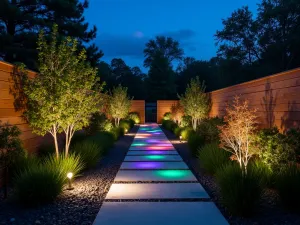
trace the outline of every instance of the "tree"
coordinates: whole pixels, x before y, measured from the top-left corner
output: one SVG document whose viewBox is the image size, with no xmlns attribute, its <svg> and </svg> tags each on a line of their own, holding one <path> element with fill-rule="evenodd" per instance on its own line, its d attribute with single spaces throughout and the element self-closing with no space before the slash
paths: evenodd
<svg viewBox="0 0 300 225">
<path fill-rule="evenodd" d="M 191 80 L 187 87 L 184 95 L 180 96 L 179 94 L 178 97 L 180 98 L 180 102 L 184 109 L 185 115 L 191 116 L 192 120 L 193 129 L 196 130 L 197 126 L 201 120 L 205 118 L 208 114 L 210 109 L 210 101 L 209 97 L 205 92 L 205 87 L 206 89 L 204 82 L 200 82 L 199 77 L 198 77 L 191 79 Z"/>
<path fill-rule="evenodd" d="M 241 64 L 251 64 L 260 58 L 260 54 L 261 52 L 258 43 L 258 27 L 257 23 L 253 18 L 253 16 L 248 7 L 243 7 L 233 12 L 231 16 L 222 22 L 224 26 L 223 30 L 217 32 L 215 36 L 217 40 L 217 44 L 220 46 L 217 54 L 223 58 L 231 59 L 235 59 L 241 62 Z"/>
<path fill-rule="evenodd" d="M 173 103 L 170 110 L 172 119 L 178 124 L 182 123 L 181 122 L 181 119 L 183 115 L 184 111 L 182 106 L 181 106 L 180 102 L 178 102 L 174 104 Z"/>
<path fill-rule="evenodd" d="M 144 50 L 144 57 L 145 55 L 144 66 L 146 67 L 150 67 L 155 58 L 159 55 L 163 58 L 167 59 L 168 63 L 170 64 L 175 60 L 181 60 L 184 53 L 183 49 L 179 47 L 179 42 L 172 39 L 173 38 L 161 36 L 157 36 L 154 41 L 152 38 L 146 45 L 146 47 Z"/>
<path fill-rule="evenodd" d="M 59 151 L 57 139 L 57 134 L 63 130 L 66 135 L 66 142 L 65 149 L 67 154 L 71 139 L 75 131 L 86 125 L 90 114 L 96 111 L 100 99 L 97 94 L 98 90 L 92 90 L 97 81 L 95 77 L 98 71 L 86 63 L 85 49 L 78 53 L 78 41 L 69 37 L 58 43 L 58 26 L 54 25 L 50 43 L 47 42 L 43 32 L 40 33 L 38 42 L 39 60 L 39 72 L 36 77 L 28 81 L 25 88 L 25 93 L 28 97 L 28 106 L 24 113 L 24 115 L 35 133 L 42 135 L 49 132 L 53 136 L 57 158 L 59 155 Z"/>
<path fill-rule="evenodd" d="M 120 119 L 124 118 L 128 115 L 131 105 L 131 100 L 127 95 L 127 88 L 120 85 L 114 88 L 113 89 L 109 100 L 108 111 L 109 115 L 113 117 L 115 121 L 115 126 L 119 126 Z"/>
<path fill-rule="evenodd" d="M 250 109 L 248 100 L 242 101 L 236 95 L 231 105 L 228 105 L 225 110 L 226 110 L 226 114 L 224 118 L 225 124 L 219 127 L 220 133 L 221 144 L 225 150 L 233 154 L 235 160 L 237 160 L 242 171 L 246 174 L 247 172 L 247 166 L 249 161 L 253 155 L 257 153 L 257 151 L 254 145 L 255 141 L 254 135 L 256 130 L 257 117 L 256 114 L 256 109 Z"/>
<path fill-rule="evenodd" d="M 97 84 L 97 70 L 90 65 L 90 64 L 86 62 L 86 57 L 85 50 L 78 55 L 75 55 L 70 59 L 74 61 L 72 68 L 65 74 L 64 80 L 68 85 L 64 98 L 64 110 L 62 113 L 62 122 L 61 126 L 65 134 L 65 155 L 68 156 L 71 140 L 74 134 L 77 130 L 81 130 L 89 124 L 92 114 L 100 111 L 104 104 L 104 100 L 100 92 L 103 88 Z"/>
<path fill-rule="evenodd" d="M 43 29 L 47 32 L 50 32 L 54 24 L 58 24 L 59 28 L 58 33 L 63 37 L 70 36 L 74 38 L 78 38 L 81 48 L 96 37 L 96 28 L 95 26 L 89 29 L 89 24 L 85 22 L 85 19 L 83 15 L 86 8 L 88 8 L 88 1 L 70 0 L 63 1 L 61 0 L 50 1 L 46 0 L 2 0 L 0 3 L 0 55 L 4 60 L 12 63 L 17 62 L 24 62 L 30 69 L 37 69 L 37 56 L 36 45 L 38 37 L 38 32 Z M 103 54 L 95 45 L 91 45 L 88 49 L 88 58 L 92 63 L 96 63 Z"/>
<path fill-rule="evenodd" d="M 167 99 L 173 99 L 177 96 L 176 95 L 175 74 L 167 58 L 158 53 L 153 59 L 148 74 L 148 78 L 144 81 L 146 81 L 148 95 L 147 98 L 148 100 Z"/>
</svg>

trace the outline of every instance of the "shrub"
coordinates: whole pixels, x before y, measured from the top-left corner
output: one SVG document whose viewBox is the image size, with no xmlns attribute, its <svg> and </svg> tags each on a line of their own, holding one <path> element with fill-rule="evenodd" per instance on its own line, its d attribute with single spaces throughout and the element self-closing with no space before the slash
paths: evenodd
<svg viewBox="0 0 300 225">
<path fill-rule="evenodd" d="M 179 127 L 176 127 L 174 130 L 174 133 L 178 138 L 181 134 L 181 132 L 183 128 Z"/>
<path fill-rule="evenodd" d="M 190 135 L 190 134 L 195 133 L 193 129 L 189 127 L 185 127 L 187 128 L 182 129 L 181 134 L 183 140 L 188 140 L 188 139 Z"/>
<path fill-rule="evenodd" d="M 69 154 L 67 158 L 64 154 L 60 154 L 58 158 L 54 155 L 49 156 L 49 157 L 44 160 L 43 165 L 47 168 L 52 168 L 53 170 L 58 169 L 58 170 L 61 174 L 63 176 L 64 182 L 68 182 L 67 173 L 72 172 L 74 178 L 79 176 L 85 165 L 83 161 L 84 160 L 81 160 L 80 156 L 75 154 Z"/>
<path fill-rule="evenodd" d="M 278 174 L 276 180 L 276 186 L 281 200 L 284 205 L 288 208 L 292 210 L 299 210 L 300 208 L 299 202 L 300 200 L 300 168 L 295 164 L 291 164 L 283 167 Z"/>
<path fill-rule="evenodd" d="M 110 132 L 99 132 L 94 135 L 88 138 L 88 140 L 92 141 L 98 144 L 101 150 L 104 154 L 113 146 L 115 139 L 114 134 Z"/>
<path fill-rule="evenodd" d="M 163 120 L 162 125 L 164 128 L 170 131 L 174 132 L 175 128 L 179 126 L 173 121 L 171 120 Z"/>
<path fill-rule="evenodd" d="M 128 120 L 130 124 L 130 128 L 133 128 L 135 124 L 135 121 L 131 119 L 128 119 Z"/>
<path fill-rule="evenodd" d="M 121 120 L 119 124 L 119 128 L 120 126 L 123 130 L 125 134 L 127 132 L 131 129 L 131 125 L 132 125 L 130 121 L 128 120 Z"/>
<path fill-rule="evenodd" d="M 191 127 L 192 125 L 192 120 L 191 116 L 183 115 L 185 116 L 182 116 L 181 120 L 180 127 Z"/>
<path fill-rule="evenodd" d="M 262 191 L 261 181 L 260 179 L 261 175 L 260 175 L 259 171 L 255 170 L 255 167 L 248 167 L 247 173 L 244 173 L 237 163 L 230 163 L 232 164 L 227 164 L 223 167 L 217 170 L 216 175 L 217 180 L 219 185 L 223 204 L 228 208 L 231 213 L 243 216 L 250 216 L 254 211 L 260 198 Z"/>
<path fill-rule="evenodd" d="M 280 133 L 278 129 L 279 128 L 274 127 L 273 128 L 263 129 L 260 131 L 256 137 L 256 142 L 259 149 L 259 156 L 262 161 L 271 169 L 274 171 L 280 170 L 281 166 L 287 164 L 291 162 L 295 162 L 296 158 L 295 153 L 291 146 L 289 144 L 287 139 L 285 135 Z"/>
<path fill-rule="evenodd" d="M 129 119 L 133 120 L 135 124 L 139 124 L 140 122 L 140 118 L 138 113 L 136 112 L 130 112 L 127 117 Z"/>
<path fill-rule="evenodd" d="M 91 116 L 90 124 L 86 129 L 88 134 L 94 134 L 101 131 L 109 131 L 111 130 L 113 126 L 111 122 L 111 121 L 106 118 L 105 114 L 99 112 L 94 114 L 93 114 L 92 118 Z"/>
<path fill-rule="evenodd" d="M 163 120 L 171 120 L 171 112 L 166 112 L 163 116 Z"/>
<path fill-rule="evenodd" d="M 261 179 L 262 185 L 266 187 L 273 188 L 275 183 L 274 179 L 275 177 L 274 173 L 262 160 L 258 159 L 252 161 L 250 161 L 252 162 L 248 165 L 255 168 L 252 168 L 256 170 L 261 174 Z"/>
<path fill-rule="evenodd" d="M 1 120 L 0 122 L 0 167 L 1 173 L 3 170 L 3 174 L 4 180 L 3 178 L 4 192 L 4 198 L 8 197 L 7 196 L 7 189 L 9 178 L 9 174 L 16 166 L 17 168 L 17 161 L 25 157 L 26 153 L 24 149 L 23 148 L 21 141 L 19 137 L 21 133 L 20 129 L 16 126 L 12 126 L 7 123 L 2 124 Z"/>
<path fill-rule="evenodd" d="M 287 134 L 287 140 L 290 146 L 294 151 L 296 155 L 298 163 L 299 161 L 300 163 L 300 128 L 293 128 L 289 130 L 288 130 L 286 134 Z"/>
<path fill-rule="evenodd" d="M 204 137 L 205 142 L 208 143 L 212 143 L 214 142 L 219 143 L 220 141 L 220 131 L 218 128 L 218 126 L 220 126 L 224 124 L 224 120 L 217 117 L 213 117 L 213 118 L 204 119 L 198 126 L 197 128 L 197 132 L 200 136 Z"/>
<path fill-rule="evenodd" d="M 195 156 L 197 155 L 197 151 L 199 147 L 201 147 L 205 144 L 204 139 L 203 137 L 198 135 L 198 134 L 192 132 L 192 133 L 189 134 L 188 138 L 188 142 L 189 150 L 190 150 L 192 155 Z"/>
<path fill-rule="evenodd" d="M 230 163 L 230 153 L 225 151 L 222 149 L 220 149 L 217 143 L 209 143 L 211 144 L 207 144 L 198 150 L 197 156 L 203 168 L 208 172 L 212 174 L 215 174 L 218 169 L 222 168 L 225 164 Z"/>
<path fill-rule="evenodd" d="M 87 169 L 96 166 L 96 165 L 99 160 L 103 155 L 104 154 L 103 149 L 100 148 L 99 144 L 94 141 L 89 140 L 85 140 L 85 141 L 78 143 L 71 148 L 72 152 L 79 156 L 83 163 L 85 168 Z"/>
<path fill-rule="evenodd" d="M 15 192 L 18 199 L 22 204 L 34 206 L 43 203 L 47 203 L 52 201 L 62 192 L 64 184 L 65 178 L 58 168 L 50 167 L 46 165 L 37 165 L 39 166 L 34 166 L 27 169 L 14 178 L 14 182 L 15 188 Z"/>
<path fill-rule="evenodd" d="M 112 135 L 113 133 L 114 139 L 115 141 L 119 139 L 120 137 L 124 135 L 124 129 L 121 127 L 114 127 L 111 131 Z"/>
</svg>

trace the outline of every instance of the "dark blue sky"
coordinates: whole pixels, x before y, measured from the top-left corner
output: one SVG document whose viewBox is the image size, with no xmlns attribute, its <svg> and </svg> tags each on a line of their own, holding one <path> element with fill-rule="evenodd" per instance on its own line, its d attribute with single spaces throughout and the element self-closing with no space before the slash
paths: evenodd
<svg viewBox="0 0 300 225">
<path fill-rule="evenodd" d="M 90 0 L 89 9 L 86 11 L 85 16 L 90 25 L 96 25 L 98 29 L 97 38 L 95 42 L 98 47 L 102 49 L 105 55 L 102 59 L 108 62 L 113 58 L 123 58 L 129 66 L 143 66 L 143 51 L 145 44 L 149 39 L 159 35 L 163 35 L 170 36 L 179 41 L 185 52 L 185 56 L 190 56 L 204 60 L 209 59 L 216 54 L 216 48 L 213 36 L 217 30 L 222 29 L 222 18 L 226 18 L 230 16 L 233 11 L 247 4 L 252 12 L 256 11 L 258 0 Z"/>
</svg>

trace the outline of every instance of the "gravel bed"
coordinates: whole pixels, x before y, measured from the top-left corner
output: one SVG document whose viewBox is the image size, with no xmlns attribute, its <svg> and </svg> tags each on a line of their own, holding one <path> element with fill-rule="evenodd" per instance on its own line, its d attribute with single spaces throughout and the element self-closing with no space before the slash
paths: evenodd
<svg viewBox="0 0 300 225">
<path fill-rule="evenodd" d="M 38 224 L 47 225 L 88 225 L 92 224 L 119 169 L 138 129 L 137 125 L 125 136 L 120 138 L 109 152 L 107 156 L 102 159 L 94 169 L 87 171 L 73 183 L 74 189 L 72 190 L 65 190 L 54 203 L 34 208 L 25 208 L 19 205 L 12 199 L 4 201 L 0 197 L 0 225 L 8 225 L 12 224 L 17 225 L 34 225 Z"/>
<path fill-rule="evenodd" d="M 280 204 L 279 198 L 277 192 L 273 190 L 268 189 L 264 191 L 261 201 L 256 213 L 250 218 L 244 218 L 231 215 L 221 203 L 221 198 L 218 186 L 214 177 L 208 174 L 204 171 L 196 158 L 192 156 L 189 152 L 188 146 L 186 142 L 179 142 L 177 137 L 171 132 L 161 127 L 161 128 L 173 145 L 190 168 L 203 187 L 208 193 L 219 209 L 231 225 L 300 225 L 300 215 L 296 213 L 292 213 L 284 209 Z"/>
</svg>

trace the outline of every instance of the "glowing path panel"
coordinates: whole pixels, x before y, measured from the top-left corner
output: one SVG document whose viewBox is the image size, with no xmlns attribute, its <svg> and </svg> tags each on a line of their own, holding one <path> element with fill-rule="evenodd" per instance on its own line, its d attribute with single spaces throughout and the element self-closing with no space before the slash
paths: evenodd
<svg viewBox="0 0 300 225">
<path fill-rule="evenodd" d="M 145 150 L 141 150 L 139 151 L 128 151 L 127 155 L 129 156 L 132 155 L 178 155 L 177 151 L 164 151 L 156 150 L 150 151 Z"/>
<path fill-rule="evenodd" d="M 105 199 L 136 199 L 136 196 L 139 196 L 139 199 L 175 199 L 180 197 L 182 199 L 209 199 L 208 195 L 202 186 L 198 183 L 172 183 L 150 184 L 144 184 L 141 183 L 137 184 L 113 184 L 110 189 Z"/>
<path fill-rule="evenodd" d="M 185 225 L 189 224 L 206 225 L 228 225 L 228 223 L 215 205 L 210 199 L 207 193 L 190 170 L 176 150 L 157 124 L 147 124 L 141 125 L 115 179 L 95 220 L 94 225 L 162 225 Z M 181 200 L 179 201 L 167 201 L 172 199 Z"/>
<path fill-rule="evenodd" d="M 129 161 L 136 161 L 136 162 L 140 161 L 144 162 L 151 161 L 182 161 L 182 158 L 178 155 L 146 155 L 144 156 L 126 156 L 124 160 L 124 162 Z"/>
<path fill-rule="evenodd" d="M 143 181 L 162 181 L 160 182 L 169 181 L 197 181 L 196 177 L 193 175 L 191 171 L 187 170 L 120 170 L 117 174 L 115 180 L 113 181 L 118 182 L 124 182 L 128 181 L 131 182 L 136 181 L 134 182 Z"/>
<path fill-rule="evenodd" d="M 138 146 L 136 147 L 130 147 L 129 150 L 165 150 L 163 151 L 173 150 L 174 152 L 175 148 L 172 146 Z"/>
<path fill-rule="evenodd" d="M 202 225 L 228 225 L 228 223 L 217 208 L 214 203 L 210 202 L 104 202 L 94 222 L 94 225 L 144 225 L 185 225 L 189 224 Z"/>
<path fill-rule="evenodd" d="M 187 165 L 183 162 L 123 162 L 120 169 L 127 169 L 146 170 L 151 170 L 149 169 L 156 170 L 161 169 L 165 170 L 165 169 L 169 170 L 185 169 L 189 169 Z"/>
</svg>

